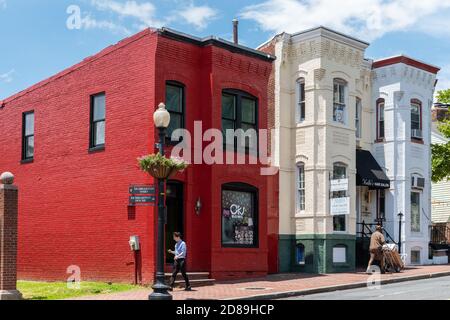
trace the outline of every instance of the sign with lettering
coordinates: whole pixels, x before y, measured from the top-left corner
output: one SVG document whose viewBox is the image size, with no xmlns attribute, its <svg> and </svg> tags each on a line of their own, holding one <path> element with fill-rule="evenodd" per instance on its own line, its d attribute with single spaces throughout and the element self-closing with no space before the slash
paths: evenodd
<svg viewBox="0 0 450 320">
<path fill-rule="evenodd" d="M 139 186 L 135 185 L 134 186 L 130 186 L 129 191 L 130 194 L 135 195 L 156 195 L 156 187 L 153 185 L 149 185 L 145 186 L 143 185 Z"/>
<path fill-rule="evenodd" d="M 130 205 L 156 205 L 156 196 L 148 195 L 133 195 L 129 197 L 129 201 Z"/>
<path fill-rule="evenodd" d="M 343 197 L 341 198 L 334 198 L 330 199 L 331 207 L 330 209 L 331 215 L 349 215 L 350 213 L 350 197 Z"/>
<path fill-rule="evenodd" d="M 344 191 L 348 191 L 348 187 L 349 181 L 348 179 L 338 179 L 334 180 L 331 180 L 330 183 L 330 191 L 333 192 Z"/>
</svg>

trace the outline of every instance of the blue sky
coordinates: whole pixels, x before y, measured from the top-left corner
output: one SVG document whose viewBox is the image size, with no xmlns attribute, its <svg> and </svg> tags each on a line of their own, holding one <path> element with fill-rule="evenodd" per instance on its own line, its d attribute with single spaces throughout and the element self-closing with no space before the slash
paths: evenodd
<svg viewBox="0 0 450 320">
<path fill-rule="evenodd" d="M 438 89 L 450 87 L 450 0 L 249 0 L 208 1 L 198 0 L 143 0 L 139 1 L 117 0 L 0 0 L 0 99 L 5 98 L 72 65 L 129 35 L 149 26 L 159 27 L 166 26 L 198 36 L 214 35 L 227 39 L 231 39 L 231 20 L 236 17 L 240 19 L 240 39 L 246 46 L 255 47 L 281 31 L 294 32 L 320 25 L 324 25 L 370 42 L 370 46 L 366 53 L 367 58 L 379 58 L 403 53 L 442 67 Z M 79 7 L 80 16 L 76 15 Z"/>
</svg>

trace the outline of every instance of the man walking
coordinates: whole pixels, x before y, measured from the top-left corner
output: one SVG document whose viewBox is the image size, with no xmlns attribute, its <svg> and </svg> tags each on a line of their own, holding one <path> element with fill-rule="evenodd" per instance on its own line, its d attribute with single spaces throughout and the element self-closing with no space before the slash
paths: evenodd
<svg viewBox="0 0 450 320">
<path fill-rule="evenodd" d="M 381 224 L 376 226 L 376 230 L 372 235 L 370 241 L 370 245 L 369 249 L 370 253 L 370 258 L 367 269 L 366 273 L 372 274 L 370 273 L 372 273 L 370 269 L 372 264 L 375 260 L 380 261 L 380 265 L 381 273 L 384 273 L 384 269 L 383 248 L 382 250 L 384 243 L 385 245 L 385 239 L 382 233 L 382 228 Z"/>
<path fill-rule="evenodd" d="M 169 253 L 174 254 L 174 263 L 173 272 L 170 284 L 171 290 L 173 290 L 174 284 L 177 276 L 180 271 L 185 281 L 185 291 L 192 291 L 188 277 L 186 273 L 186 267 L 187 247 L 185 242 L 181 238 L 181 232 L 173 232 L 173 238 L 176 243 L 174 251 L 168 250 Z"/>
</svg>

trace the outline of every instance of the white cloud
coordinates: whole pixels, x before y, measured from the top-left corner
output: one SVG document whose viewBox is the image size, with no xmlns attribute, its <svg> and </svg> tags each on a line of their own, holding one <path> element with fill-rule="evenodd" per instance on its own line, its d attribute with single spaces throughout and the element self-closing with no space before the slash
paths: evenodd
<svg viewBox="0 0 450 320">
<path fill-rule="evenodd" d="M 123 26 L 110 21 L 102 20 L 97 20 L 94 18 L 89 14 L 86 14 L 81 20 L 81 27 L 87 29 L 102 29 L 111 31 L 115 33 L 120 33 L 128 35 L 132 33 L 130 30 Z"/>
<path fill-rule="evenodd" d="M 148 2 L 139 3 L 135 1 L 128 1 L 122 2 L 111 0 L 92 0 L 91 3 L 98 9 L 104 11 L 108 11 L 116 14 L 122 17 L 126 17 L 136 19 L 138 22 L 140 27 L 161 27 L 164 23 L 155 17 L 156 13 L 156 8 L 152 3 Z"/>
<path fill-rule="evenodd" d="M 189 24 L 191 24 L 198 29 L 202 29 L 206 28 L 209 22 L 213 19 L 217 17 L 217 10 L 205 5 L 206 6 L 196 6 L 192 4 L 185 9 L 182 9 L 178 14 Z"/>
<path fill-rule="evenodd" d="M 0 82 L 5 83 L 11 83 L 13 80 L 13 75 L 15 72 L 15 70 L 13 69 L 3 74 L 0 74 Z"/>
<path fill-rule="evenodd" d="M 292 33 L 321 25 L 327 26 L 348 34 L 370 41 L 380 37 L 387 33 L 395 31 L 405 31 L 413 28 L 426 32 L 432 32 L 433 28 L 427 28 L 426 24 L 433 21 L 432 17 L 445 11 L 450 12 L 450 0 L 319 0 L 315 1 L 305 0 L 267 0 L 258 4 L 245 7 L 241 13 L 242 18 L 256 21 L 262 30 L 280 33 L 284 31 Z"/>
</svg>

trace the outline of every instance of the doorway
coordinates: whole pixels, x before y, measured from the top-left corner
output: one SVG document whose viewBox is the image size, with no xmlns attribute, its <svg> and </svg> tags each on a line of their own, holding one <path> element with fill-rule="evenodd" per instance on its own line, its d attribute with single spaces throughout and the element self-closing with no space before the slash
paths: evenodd
<svg viewBox="0 0 450 320">
<path fill-rule="evenodd" d="M 167 253 L 167 250 L 174 250 L 175 245 L 175 241 L 173 239 L 173 232 L 181 232 L 184 238 L 184 188 L 182 182 L 172 181 L 167 182 L 166 196 L 167 216 L 167 223 L 165 227 L 165 241 L 166 263 L 171 264 L 174 262 L 174 255 Z"/>
</svg>

